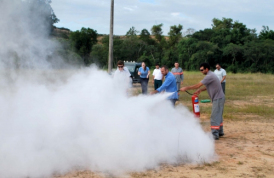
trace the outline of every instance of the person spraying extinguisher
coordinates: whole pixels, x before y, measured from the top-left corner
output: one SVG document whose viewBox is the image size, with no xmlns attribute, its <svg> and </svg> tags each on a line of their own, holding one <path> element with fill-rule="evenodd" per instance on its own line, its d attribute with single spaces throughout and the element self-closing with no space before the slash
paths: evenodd
<svg viewBox="0 0 274 178">
<path fill-rule="evenodd" d="M 210 65 L 207 63 L 202 63 L 200 66 L 200 72 L 205 76 L 203 80 L 196 84 L 191 86 L 186 86 L 181 88 L 180 91 L 185 91 L 193 89 L 197 89 L 194 94 L 198 95 L 203 91 L 207 91 L 209 95 L 212 102 L 212 110 L 210 118 L 211 126 L 211 131 L 214 139 L 217 140 L 221 137 L 224 136 L 223 121 L 223 112 L 224 108 L 225 96 L 223 92 L 221 84 L 217 76 L 211 71 L 210 70 Z"/>
</svg>

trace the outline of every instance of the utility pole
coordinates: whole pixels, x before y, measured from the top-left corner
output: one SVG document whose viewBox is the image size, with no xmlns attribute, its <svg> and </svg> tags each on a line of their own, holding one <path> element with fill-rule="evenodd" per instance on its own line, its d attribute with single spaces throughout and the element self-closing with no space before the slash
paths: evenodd
<svg viewBox="0 0 274 178">
<path fill-rule="evenodd" d="M 109 51 L 108 66 L 108 73 L 110 74 L 112 72 L 113 60 L 113 23 L 114 19 L 113 21 L 114 17 L 114 0 L 111 0 L 111 8 L 110 23 L 110 27 L 109 42 Z"/>
</svg>

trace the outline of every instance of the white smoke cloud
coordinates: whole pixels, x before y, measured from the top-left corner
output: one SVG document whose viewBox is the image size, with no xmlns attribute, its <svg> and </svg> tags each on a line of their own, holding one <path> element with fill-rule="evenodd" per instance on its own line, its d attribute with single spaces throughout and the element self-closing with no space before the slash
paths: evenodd
<svg viewBox="0 0 274 178">
<path fill-rule="evenodd" d="M 210 135 L 204 132 L 198 120 L 183 106 L 179 106 L 174 109 L 164 95 L 127 97 L 124 87 L 117 87 L 117 83 L 105 72 L 93 67 L 85 69 L 55 69 L 65 64 L 57 55 L 55 61 L 49 61 L 47 57 L 48 49 L 53 50 L 52 41 L 48 40 L 46 35 L 34 38 L 25 21 L 18 22 L 22 30 L 3 30 L 11 27 L 9 20 L 28 17 L 30 11 L 15 11 L 20 5 L 0 0 L 5 3 L 0 10 L 5 12 L 5 18 L 0 19 L 1 28 L 0 33 L 0 39 L 9 39 L 5 45 L 1 42 L 0 53 L 0 138 L 1 142 L 0 151 L 0 177 L 10 178 L 37 177 L 49 177 L 55 174 L 63 174 L 75 170 L 88 170 L 104 172 L 110 172 L 114 174 L 123 173 L 131 171 L 141 171 L 151 168 L 155 168 L 162 163 L 202 163 L 210 161 L 214 158 L 214 142 Z M 42 27 L 40 33 L 45 33 Z"/>
<path fill-rule="evenodd" d="M 0 69 L 6 69 L 4 68 L 15 69 L 30 69 L 37 68 L 41 69 L 62 68 L 67 68 L 70 66 L 64 62 L 70 59 L 63 59 L 57 55 L 56 49 L 59 48 L 59 44 L 49 38 L 50 29 L 49 18 L 50 11 L 47 7 L 41 8 L 36 8 L 41 6 L 38 0 L 31 0 L 27 1 L 17 0 L 0 0 L 0 11 L 1 15 L 0 24 L 0 42 L 1 40 L 0 49 Z M 35 6 L 34 3 L 28 3 L 30 2 L 38 2 Z"/>
<path fill-rule="evenodd" d="M 7 91 L 0 98 L 1 113 L 0 126 L 1 143 L 0 152 L 0 177 L 38 177 L 49 176 L 55 173 L 63 173 L 76 169 L 87 169 L 95 171 L 121 172 L 136 171 L 142 171 L 148 168 L 155 168 L 161 163 L 178 163 L 182 162 L 199 163 L 210 161 L 214 158 L 214 142 L 202 129 L 197 119 L 183 106 L 179 106 L 174 109 L 164 95 L 127 97 L 123 89 L 114 91 L 115 82 L 104 72 L 91 68 L 86 71 L 82 71 L 72 76 L 65 84 L 57 86 L 48 86 L 41 84 L 30 83 L 23 78 L 17 81 L 16 90 Z"/>
</svg>

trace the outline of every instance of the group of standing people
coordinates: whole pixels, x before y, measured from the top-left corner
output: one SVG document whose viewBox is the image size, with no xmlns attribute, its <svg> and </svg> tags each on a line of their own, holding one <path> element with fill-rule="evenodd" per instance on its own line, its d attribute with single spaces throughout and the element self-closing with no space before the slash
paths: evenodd
<svg viewBox="0 0 274 178">
<path fill-rule="evenodd" d="M 138 71 L 138 75 L 140 76 L 140 81 L 142 89 L 142 94 L 147 94 L 147 90 L 148 86 L 150 72 L 149 69 L 143 61 L 141 66 Z M 162 70 L 157 62 L 157 64 L 156 63 L 155 68 L 152 75 L 153 75 L 153 79 L 152 83 L 154 84 L 154 89 L 156 90 L 162 86 L 164 78 L 169 73 Z M 171 72 L 174 76 L 176 81 L 176 86 L 178 92 L 180 88 L 180 86 L 183 82 L 184 77 L 183 75 L 183 71 L 181 67 L 179 67 L 179 63 L 177 62 L 175 62 L 174 66 L 176 67 L 172 68 Z M 163 69 L 163 67 L 166 68 L 168 71 L 168 69 L 166 66 L 162 66 Z"/>
<path fill-rule="evenodd" d="M 223 126 L 223 112 L 225 100 L 225 91 L 226 75 L 226 71 L 221 68 L 220 64 L 216 64 L 216 69 L 213 73 L 210 69 L 210 65 L 207 63 L 202 63 L 200 66 L 200 72 L 205 76 L 203 80 L 196 84 L 191 86 L 187 86 L 180 88 L 184 78 L 183 74 L 183 70 L 179 67 L 179 63 L 176 61 L 170 73 L 168 67 L 164 65 L 160 68 L 158 63 L 153 73 L 154 92 L 153 90 L 150 94 L 155 94 L 164 91 L 171 94 L 168 98 L 174 106 L 179 97 L 179 91 L 185 91 L 189 90 L 196 89 L 194 94 L 198 96 L 202 91 L 207 91 L 212 101 L 211 124 L 211 131 L 215 140 L 217 140 L 224 135 Z M 143 94 L 147 94 L 147 90 L 148 86 L 150 70 L 143 61 L 142 66 L 139 68 L 138 73 L 140 76 L 142 91 Z M 119 71 L 117 72 L 126 76 L 130 76 L 128 70 L 122 69 L 121 71 L 122 65 L 119 66 L 119 61 L 118 63 Z M 163 83 L 164 77 L 165 79 Z"/>
</svg>

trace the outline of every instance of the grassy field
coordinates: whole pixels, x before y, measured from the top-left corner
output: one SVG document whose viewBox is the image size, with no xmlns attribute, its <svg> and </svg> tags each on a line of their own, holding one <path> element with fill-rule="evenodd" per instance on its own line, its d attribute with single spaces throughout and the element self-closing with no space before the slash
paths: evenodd
<svg viewBox="0 0 274 178">
<path fill-rule="evenodd" d="M 274 86 L 274 75 L 266 74 L 235 74 L 227 73 L 226 94 L 226 100 L 224 114 L 224 118 L 229 119 L 248 119 L 248 117 L 243 117 L 250 115 L 263 117 L 267 119 L 274 119 L 274 94 L 273 90 Z M 184 72 L 185 78 L 183 85 L 192 85 L 201 81 L 204 76 L 198 72 Z M 191 109 L 191 96 L 185 93 L 181 93 L 180 98 L 180 102 L 186 105 Z M 201 103 L 201 113 L 206 114 L 211 114 L 211 104 L 207 104 Z M 200 100 L 203 99 L 209 99 L 207 92 L 203 92 L 200 96 Z"/>
</svg>

